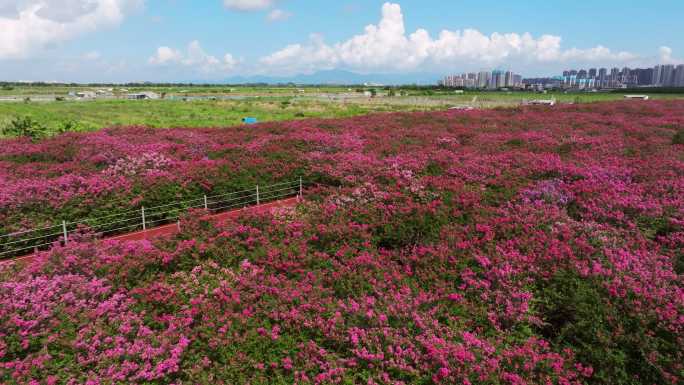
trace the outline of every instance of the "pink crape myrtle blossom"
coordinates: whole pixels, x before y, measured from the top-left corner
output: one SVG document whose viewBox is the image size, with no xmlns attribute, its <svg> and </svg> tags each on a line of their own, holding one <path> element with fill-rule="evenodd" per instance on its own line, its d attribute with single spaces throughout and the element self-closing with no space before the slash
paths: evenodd
<svg viewBox="0 0 684 385">
<path fill-rule="evenodd" d="M 64 245 L 39 253 L 32 265 L 0 264 L 0 384 L 253 384 L 276 383 L 317 384 L 681 384 L 684 376 L 684 146 L 671 139 L 684 125 L 684 102 L 650 101 L 471 111 L 378 114 L 348 119 L 292 121 L 221 129 L 182 129 L 114 128 L 92 133 L 66 134 L 34 143 L 21 139 L 4 140 L 0 150 L 0 220 L 4 232 L 31 227 L 56 215 L 73 216 L 231 188 L 263 180 L 286 180 L 299 175 L 313 182 L 298 205 L 211 224 L 199 209 L 182 217 L 178 236 L 142 241 L 99 240 L 85 229 Z"/>
</svg>

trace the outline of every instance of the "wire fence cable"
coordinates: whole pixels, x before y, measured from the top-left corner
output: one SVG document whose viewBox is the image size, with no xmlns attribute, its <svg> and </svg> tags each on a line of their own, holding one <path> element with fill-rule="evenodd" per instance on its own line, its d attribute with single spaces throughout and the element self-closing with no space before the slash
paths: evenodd
<svg viewBox="0 0 684 385">
<path fill-rule="evenodd" d="M 179 220 L 181 213 L 191 209 L 204 209 L 212 213 L 217 213 L 238 208 L 261 204 L 283 198 L 298 196 L 302 193 L 303 187 L 310 184 L 300 180 L 281 182 L 269 185 L 256 185 L 254 188 L 232 192 L 167 203 L 150 207 L 141 207 L 107 215 L 82 219 L 77 221 L 68 222 L 64 221 L 58 225 L 35 229 L 31 229 L 0 235 L 0 259 L 15 257 L 27 254 L 34 250 L 43 250 L 55 244 L 66 244 L 69 238 L 68 234 L 82 229 L 92 231 L 99 236 L 120 234 L 138 229 L 148 229 L 152 226 L 161 225 Z M 57 227 L 62 231 L 56 232 Z"/>
</svg>

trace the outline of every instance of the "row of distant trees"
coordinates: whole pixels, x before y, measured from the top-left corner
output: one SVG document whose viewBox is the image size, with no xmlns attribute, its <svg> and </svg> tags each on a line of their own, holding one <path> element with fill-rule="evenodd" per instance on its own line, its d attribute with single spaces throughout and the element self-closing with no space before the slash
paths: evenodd
<svg viewBox="0 0 684 385">
<path fill-rule="evenodd" d="M 616 93 L 625 93 L 626 91 L 653 94 L 675 94 L 684 93 L 684 87 L 640 87 L 638 88 L 633 88 L 612 90 L 611 92 Z"/>
</svg>

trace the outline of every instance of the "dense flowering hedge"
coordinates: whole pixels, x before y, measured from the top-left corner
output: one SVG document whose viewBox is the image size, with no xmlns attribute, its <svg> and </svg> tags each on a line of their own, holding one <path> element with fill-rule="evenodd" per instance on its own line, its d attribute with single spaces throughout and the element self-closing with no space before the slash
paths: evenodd
<svg viewBox="0 0 684 385">
<path fill-rule="evenodd" d="M 0 382 L 14 384 L 146 384 L 327 383 L 392 384 L 679 384 L 684 379 L 684 147 L 672 139 L 684 125 L 684 102 L 628 102 L 511 110 L 375 115 L 344 120 L 311 120 L 223 130 L 172 130 L 120 129 L 88 134 L 68 134 L 38 143 L 8 141 L 1 151 L 3 216 L 29 223 L 38 215 L 66 208 L 85 213 L 101 197 L 137 198 L 142 174 L 148 194 L 184 193 L 264 177 L 279 179 L 295 173 L 339 184 L 340 188 L 317 188 L 300 206 L 211 226 L 196 212 L 188 215 L 177 238 L 142 242 L 95 241 L 86 234 L 65 247 L 58 246 L 27 267 L 0 267 Z"/>
<path fill-rule="evenodd" d="M 133 207 L 163 205 L 176 200 L 196 199 L 204 193 L 217 194 L 253 188 L 255 184 L 294 180 L 301 175 L 304 164 L 293 154 L 285 152 L 290 146 L 286 141 L 275 142 L 278 136 L 256 132 L 245 128 L 234 128 L 226 130 L 210 129 L 160 130 L 138 127 L 107 129 L 94 133 L 69 133 L 37 142 L 26 138 L 3 141 L 0 150 L 0 209 L 1 233 L 52 225 L 63 220 L 71 221 L 126 212 Z M 261 129 L 283 132 L 276 125 Z"/>
</svg>

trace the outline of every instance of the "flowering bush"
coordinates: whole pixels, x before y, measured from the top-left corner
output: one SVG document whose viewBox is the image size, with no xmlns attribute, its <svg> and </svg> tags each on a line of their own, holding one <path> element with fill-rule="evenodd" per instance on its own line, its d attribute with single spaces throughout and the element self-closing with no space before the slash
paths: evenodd
<svg viewBox="0 0 684 385">
<path fill-rule="evenodd" d="M 468 384 L 680 384 L 684 379 L 684 147 L 671 140 L 684 121 L 682 102 L 606 103 L 602 104 L 486 111 L 375 115 L 344 120 L 311 120 L 223 130 L 174 130 L 149 132 L 136 128 L 66 136 L 84 141 L 72 158 L 92 157 L 96 160 L 76 165 L 44 142 L 69 146 L 62 136 L 42 142 L 10 141 L 3 151 L 5 218 L 23 218 L 40 212 L 41 193 L 68 194 L 86 208 L 98 201 L 86 190 L 57 189 L 59 177 L 81 178 L 88 187 L 119 159 L 140 156 L 122 150 L 136 145 L 138 154 L 156 152 L 173 163 L 147 191 L 170 185 L 189 190 L 196 181 L 229 187 L 263 174 L 277 178 L 299 173 L 340 186 L 312 188 L 299 207 L 246 216 L 213 226 L 195 212 L 181 222 L 182 233 L 174 238 L 134 242 L 77 240 L 43 253 L 29 266 L 0 266 L 0 383 L 95 384 L 126 383 L 213 384 L 259 383 Z M 125 197 L 140 191 L 136 177 L 123 174 L 118 186 L 102 186 L 103 191 Z M 14 197 L 11 189 L 37 182 L 33 195 Z"/>
<path fill-rule="evenodd" d="M 105 174 L 110 177 L 123 176 L 132 177 L 138 175 L 144 176 L 149 173 L 160 172 L 168 169 L 173 165 L 172 161 L 162 154 L 156 153 L 145 153 L 137 157 L 129 156 L 124 159 L 119 159 L 105 170 Z"/>
</svg>

